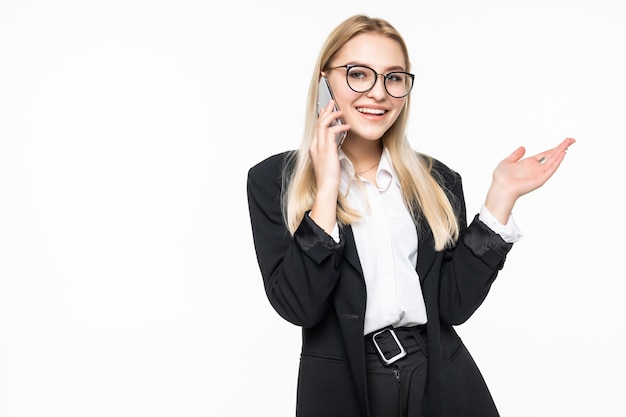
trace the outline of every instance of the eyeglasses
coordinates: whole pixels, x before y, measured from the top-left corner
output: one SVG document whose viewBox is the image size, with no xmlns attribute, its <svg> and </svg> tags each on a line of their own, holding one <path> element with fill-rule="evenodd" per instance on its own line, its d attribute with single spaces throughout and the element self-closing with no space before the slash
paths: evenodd
<svg viewBox="0 0 626 417">
<path fill-rule="evenodd" d="M 391 97 L 398 98 L 402 98 L 408 95 L 412 89 L 415 75 L 405 72 L 390 72 L 386 74 L 379 74 L 373 69 L 369 67 L 361 65 L 343 65 L 327 69 L 326 71 L 334 69 L 346 68 L 346 80 L 349 87 L 354 91 L 358 93 L 363 93 L 372 89 L 376 83 L 379 75 L 383 77 L 384 88 Z"/>
</svg>

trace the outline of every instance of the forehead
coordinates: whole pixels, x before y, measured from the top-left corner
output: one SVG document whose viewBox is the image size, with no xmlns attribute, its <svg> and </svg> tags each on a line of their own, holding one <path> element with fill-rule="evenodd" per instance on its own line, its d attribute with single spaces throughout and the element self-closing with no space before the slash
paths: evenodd
<svg viewBox="0 0 626 417">
<path fill-rule="evenodd" d="M 356 63 L 369 66 L 380 71 L 390 68 L 406 68 L 405 58 L 402 49 L 397 41 L 383 35 L 372 33 L 367 33 L 355 36 L 340 49 L 333 60 L 333 65 L 342 65 Z"/>
</svg>

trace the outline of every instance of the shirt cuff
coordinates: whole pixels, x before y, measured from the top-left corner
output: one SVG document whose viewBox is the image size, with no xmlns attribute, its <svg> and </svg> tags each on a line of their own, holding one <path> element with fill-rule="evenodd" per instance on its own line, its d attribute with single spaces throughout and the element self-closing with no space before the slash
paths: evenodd
<svg viewBox="0 0 626 417">
<path fill-rule="evenodd" d="M 485 206 L 482 206 L 479 216 L 479 220 L 489 227 L 491 230 L 500 235 L 503 240 L 508 243 L 514 243 L 520 240 L 523 236 L 520 230 L 514 220 L 512 214 L 510 215 L 506 225 L 502 225 Z"/>
</svg>

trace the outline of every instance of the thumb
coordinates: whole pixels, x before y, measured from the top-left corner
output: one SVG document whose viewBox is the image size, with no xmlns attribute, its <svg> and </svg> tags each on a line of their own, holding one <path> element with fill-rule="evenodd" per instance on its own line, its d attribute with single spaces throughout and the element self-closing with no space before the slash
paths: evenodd
<svg viewBox="0 0 626 417">
<path fill-rule="evenodd" d="M 511 162 L 516 162 L 520 160 L 524 155 L 526 151 L 524 147 L 522 145 L 518 148 L 505 159 L 506 161 Z"/>
</svg>

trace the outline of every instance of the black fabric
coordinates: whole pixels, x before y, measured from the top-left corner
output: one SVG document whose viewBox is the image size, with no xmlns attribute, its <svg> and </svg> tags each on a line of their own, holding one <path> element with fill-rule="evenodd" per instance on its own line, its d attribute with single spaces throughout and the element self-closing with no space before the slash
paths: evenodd
<svg viewBox="0 0 626 417">
<path fill-rule="evenodd" d="M 427 374 L 427 363 L 425 333 L 423 326 L 409 328 L 400 328 L 394 330 L 401 344 L 407 352 L 406 356 L 389 365 L 385 365 L 381 360 L 372 342 L 371 335 L 365 336 L 367 379 L 370 417 L 424 417 L 423 403 Z M 388 332 L 383 332 L 380 341 L 384 346 L 393 352 L 397 350 L 397 344 Z"/>
</svg>

